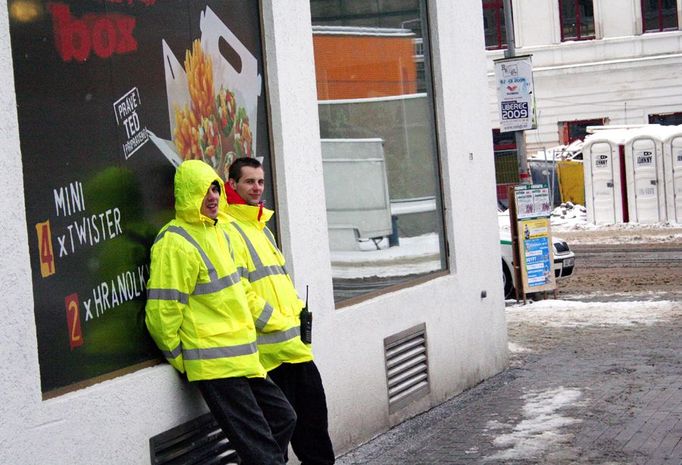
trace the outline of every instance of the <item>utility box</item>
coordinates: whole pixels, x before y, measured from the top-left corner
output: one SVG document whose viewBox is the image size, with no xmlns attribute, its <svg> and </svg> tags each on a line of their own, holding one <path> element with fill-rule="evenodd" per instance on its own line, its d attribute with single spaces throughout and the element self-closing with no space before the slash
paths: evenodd
<svg viewBox="0 0 682 465">
<path fill-rule="evenodd" d="M 585 204 L 587 211 L 588 221 L 595 224 L 610 224 L 628 222 L 627 197 L 625 178 L 624 155 L 624 143 L 629 134 L 624 130 L 601 130 L 586 137 L 583 146 L 583 157 L 585 192 Z"/>
<path fill-rule="evenodd" d="M 630 222 L 648 224 L 661 222 L 667 220 L 666 201 L 666 194 L 664 174 L 664 160 L 662 139 L 666 130 L 661 126 L 649 126 L 632 131 L 632 135 L 624 141 L 625 163 L 625 177 L 627 181 L 628 217 Z"/>
<path fill-rule="evenodd" d="M 359 240 L 364 239 L 375 239 L 390 236 L 392 232 L 391 211 L 383 140 L 379 138 L 365 139 L 321 139 L 321 146 L 330 246 L 331 251 L 360 250 Z"/>
<path fill-rule="evenodd" d="M 667 217 L 670 222 L 682 223 L 682 125 L 678 126 L 669 127 L 669 132 L 662 140 L 665 187 L 667 211 Z"/>
</svg>

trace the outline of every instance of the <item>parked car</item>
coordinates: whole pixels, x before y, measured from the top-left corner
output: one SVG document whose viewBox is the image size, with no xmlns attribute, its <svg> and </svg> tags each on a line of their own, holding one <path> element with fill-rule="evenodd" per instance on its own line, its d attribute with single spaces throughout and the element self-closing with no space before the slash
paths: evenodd
<svg viewBox="0 0 682 465">
<path fill-rule="evenodd" d="M 513 256 L 511 236 L 509 228 L 509 217 L 508 212 L 498 208 L 498 219 L 500 235 L 500 242 L 502 261 L 502 269 L 505 299 L 514 298 L 515 278 L 513 271 Z M 553 266 L 556 278 L 559 279 L 569 276 L 573 273 L 575 262 L 575 254 L 570 249 L 566 241 L 556 236 L 552 235 L 554 262 Z"/>
</svg>

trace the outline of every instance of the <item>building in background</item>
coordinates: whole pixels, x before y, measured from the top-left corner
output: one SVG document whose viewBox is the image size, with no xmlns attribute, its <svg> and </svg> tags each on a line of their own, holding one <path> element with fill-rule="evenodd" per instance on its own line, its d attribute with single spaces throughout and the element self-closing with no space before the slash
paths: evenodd
<svg viewBox="0 0 682 465">
<path fill-rule="evenodd" d="M 207 411 L 196 390 L 166 364 L 145 333 L 143 320 L 148 253 L 159 227 L 173 215 L 172 183 L 175 167 L 185 159 L 204 159 L 221 175 L 236 156 L 263 157 L 278 239 L 301 297 L 309 290 L 309 307 L 315 316 L 314 353 L 326 386 L 332 439 L 340 453 L 504 370 L 508 358 L 489 122 L 483 23 L 478 4 L 445 0 L 354 0 L 94 1 L 0 0 L 0 91 L 3 152 L 0 163 L 0 220 L 3 224 L 0 337 L 6 367 L 1 383 L 0 463 L 43 464 L 145 464 L 150 462 L 150 439 Z"/>
<path fill-rule="evenodd" d="M 516 50 L 516 55 L 532 55 L 535 92 L 538 114 L 538 129 L 525 131 L 528 153 L 583 139 L 589 125 L 676 124 L 682 123 L 682 73 L 681 32 L 682 0 L 511 0 Z M 490 118 L 493 129 L 499 127 L 493 60 L 503 57 L 506 46 L 503 0 L 482 0 L 488 66 Z M 495 156 L 499 190 L 504 191 L 503 183 L 519 181 L 514 176 L 514 167 L 505 168 L 514 148 L 503 135 L 495 135 Z"/>
</svg>

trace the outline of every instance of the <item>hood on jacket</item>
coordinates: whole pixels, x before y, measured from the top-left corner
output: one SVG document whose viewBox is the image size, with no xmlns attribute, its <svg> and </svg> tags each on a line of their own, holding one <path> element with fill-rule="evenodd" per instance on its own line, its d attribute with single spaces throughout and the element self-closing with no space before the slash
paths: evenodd
<svg viewBox="0 0 682 465">
<path fill-rule="evenodd" d="M 200 160 L 185 160 L 177 169 L 175 175 L 174 184 L 175 206 L 176 216 L 181 219 L 190 223 L 195 223 L 207 220 L 209 218 L 201 214 L 201 208 L 203 200 L 209 188 L 213 182 L 217 182 L 219 186 L 223 186 L 223 182 L 211 166 Z M 225 193 L 224 189 L 221 189 L 219 204 L 219 211 L 227 207 Z"/>
</svg>

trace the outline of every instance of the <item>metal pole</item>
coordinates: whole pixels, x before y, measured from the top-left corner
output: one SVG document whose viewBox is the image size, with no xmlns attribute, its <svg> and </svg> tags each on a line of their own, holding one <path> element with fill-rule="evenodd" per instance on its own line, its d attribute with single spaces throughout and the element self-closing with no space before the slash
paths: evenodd
<svg viewBox="0 0 682 465">
<path fill-rule="evenodd" d="M 528 169 L 528 165 L 526 153 L 526 144 L 524 131 L 514 131 L 517 154 L 517 159 L 520 184 L 530 184 L 531 181 Z M 505 52 L 505 57 L 510 58 L 516 56 L 515 40 L 511 4 L 511 0 L 503 0 L 503 6 L 505 21 L 505 29 L 507 45 Z"/>
</svg>

